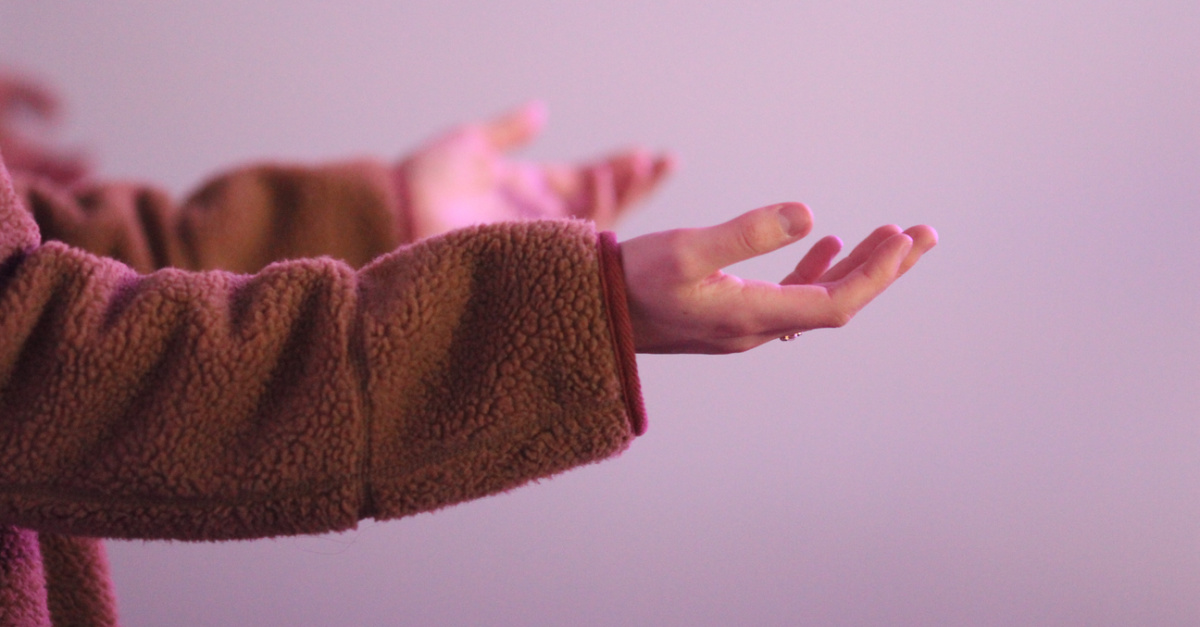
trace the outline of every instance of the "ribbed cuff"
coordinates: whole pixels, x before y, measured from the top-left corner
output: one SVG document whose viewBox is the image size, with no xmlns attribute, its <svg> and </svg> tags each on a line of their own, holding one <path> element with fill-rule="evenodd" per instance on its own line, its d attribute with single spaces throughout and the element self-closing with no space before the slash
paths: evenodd
<svg viewBox="0 0 1200 627">
<path fill-rule="evenodd" d="M 632 431 L 637 436 L 643 435 L 647 429 L 648 423 L 637 370 L 636 354 L 628 305 L 623 264 L 620 246 L 613 232 L 600 232 L 598 243 L 600 256 L 601 276 L 605 297 L 609 326 L 616 351 L 617 363 Z"/>
</svg>

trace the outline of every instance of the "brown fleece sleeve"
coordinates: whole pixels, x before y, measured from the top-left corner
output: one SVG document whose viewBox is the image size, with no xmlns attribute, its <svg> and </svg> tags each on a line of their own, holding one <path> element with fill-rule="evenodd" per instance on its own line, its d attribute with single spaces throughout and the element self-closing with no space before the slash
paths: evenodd
<svg viewBox="0 0 1200 627">
<path fill-rule="evenodd" d="M 83 184 L 67 189 L 41 177 L 16 176 L 16 193 L 36 219 L 43 241 L 60 241 L 100 256 L 116 259 L 143 273 L 166 267 L 196 270 L 220 269 L 249 274 L 277 261 L 330 255 L 356 268 L 410 240 L 410 229 L 392 165 L 375 160 L 363 159 L 316 167 L 294 165 L 264 164 L 232 170 L 215 177 L 180 204 L 161 190 L 140 184 L 113 182 Z"/>
<path fill-rule="evenodd" d="M 0 522 L 47 531 L 115 537 L 202 539 L 240 538 L 344 529 L 365 515 L 387 519 L 498 492 L 621 451 L 639 429 L 630 413 L 601 277 L 602 256 L 593 227 L 581 222 L 535 222 L 474 228 L 390 252 L 358 271 L 335 259 L 305 259 L 271 265 L 254 276 L 168 269 L 148 274 L 56 242 L 44 243 L 0 170 L 0 476 Z"/>
<path fill-rule="evenodd" d="M 37 532 L 8 525 L 0 524 L 0 625 L 12 625 L 16 626 L 35 625 L 51 625 L 42 556 L 40 551 Z"/>
<path fill-rule="evenodd" d="M 108 560 L 104 544 L 95 538 L 87 538 L 40 532 L 37 536 L 45 574 L 46 600 L 52 623 L 62 625 L 87 625 L 118 626 L 116 599 L 109 576 Z"/>
</svg>

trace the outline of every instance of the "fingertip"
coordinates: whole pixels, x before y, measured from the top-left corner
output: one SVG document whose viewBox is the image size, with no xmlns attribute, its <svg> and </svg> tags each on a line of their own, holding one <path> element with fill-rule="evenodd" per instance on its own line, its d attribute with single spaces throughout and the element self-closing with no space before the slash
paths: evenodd
<svg viewBox="0 0 1200 627">
<path fill-rule="evenodd" d="M 498 116 L 484 126 L 490 139 L 492 146 L 499 150 L 507 150 L 521 146 L 533 140 L 541 132 L 547 117 L 547 108 L 543 101 L 535 99 Z"/>
<path fill-rule="evenodd" d="M 811 213 L 806 206 L 800 203 L 791 202 L 768 205 L 751 210 L 724 223 L 711 227 L 689 230 L 690 248 L 698 254 L 698 261 L 689 275 L 699 278 L 725 267 L 779 249 L 792 243 L 811 229 Z"/>
<path fill-rule="evenodd" d="M 844 245 L 843 241 L 838 237 L 834 235 L 827 235 L 819 240 L 813 247 L 831 251 L 831 256 L 835 255 L 843 249 Z"/>
<path fill-rule="evenodd" d="M 816 282 L 829 268 L 833 260 L 841 250 L 842 244 L 840 239 L 832 235 L 827 235 L 816 242 L 797 264 L 793 272 L 784 279 L 780 284 L 804 284 Z"/>
<path fill-rule="evenodd" d="M 800 238 L 806 236 L 813 228 L 813 216 L 811 211 L 804 203 L 794 202 L 785 202 L 774 206 L 784 231 L 791 238 Z"/>
<path fill-rule="evenodd" d="M 936 230 L 927 225 L 917 225 L 905 230 L 904 233 L 908 234 L 914 241 L 914 248 L 921 250 L 923 252 L 930 250 L 938 243 L 938 234 Z"/>
<path fill-rule="evenodd" d="M 664 152 L 659 155 L 655 163 L 655 174 L 659 177 L 663 177 L 677 172 L 680 167 L 680 161 L 677 154 L 671 152 Z"/>
<path fill-rule="evenodd" d="M 523 115 L 530 125 L 539 129 L 544 126 L 548 118 L 548 106 L 545 100 L 539 98 L 535 98 L 526 102 L 521 108 Z"/>
<path fill-rule="evenodd" d="M 898 232 L 890 237 L 882 243 L 879 249 L 881 257 L 888 260 L 888 265 L 898 268 L 908 254 L 913 248 L 914 244 L 914 240 L 911 236 L 904 232 Z"/>
<path fill-rule="evenodd" d="M 922 225 L 927 235 L 928 248 L 931 248 L 937 245 L 939 241 L 939 235 L 937 231 L 933 227 L 926 225 Z"/>
</svg>

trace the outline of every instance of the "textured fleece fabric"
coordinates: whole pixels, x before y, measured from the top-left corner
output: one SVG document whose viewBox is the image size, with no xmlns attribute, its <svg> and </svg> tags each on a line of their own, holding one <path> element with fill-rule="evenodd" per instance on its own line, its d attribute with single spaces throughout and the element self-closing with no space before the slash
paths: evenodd
<svg viewBox="0 0 1200 627">
<path fill-rule="evenodd" d="M 179 206 L 159 191 L 132 185 L 81 186 L 68 190 L 17 174 L 15 187 L 0 161 L 0 578 L 0 624 L 117 624 L 100 537 L 213 540 L 324 532 L 351 528 L 363 517 L 394 518 L 481 497 L 617 454 L 645 427 L 616 240 L 579 221 L 520 222 L 470 228 L 411 245 L 392 168 L 366 161 L 321 168 L 266 166 L 236 170 L 216 179 Z"/>
</svg>

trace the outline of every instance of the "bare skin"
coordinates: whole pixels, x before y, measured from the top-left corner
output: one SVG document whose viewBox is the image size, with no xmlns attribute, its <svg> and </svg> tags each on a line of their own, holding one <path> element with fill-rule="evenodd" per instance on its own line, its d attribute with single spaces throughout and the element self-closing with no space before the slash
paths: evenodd
<svg viewBox="0 0 1200 627">
<path fill-rule="evenodd" d="M 922 224 L 903 231 L 891 224 L 877 228 L 836 265 L 832 262 L 843 246 L 838 238 L 830 236 L 819 240 L 779 284 L 747 280 L 722 272 L 720 268 L 793 244 L 811 231 L 813 214 L 800 203 L 785 203 L 753 210 L 720 225 L 697 229 L 681 229 L 648 234 L 622 243 L 628 296 L 636 350 L 649 353 L 728 353 L 745 351 L 785 335 L 819 328 L 840 327 L 914 265 L 937 243 L 936 230 Z"/>
<path fill-rule="evenodd" d="M 894 225 L 878 227 L 837 264 L 833 263 L 843 244 L 832 235 L 816 242 L 788 276 L 777 284 L 746 280 L 721 272 L 723 267 L 791 245 L 812 231 L 812 213 L 800 203 L 785 203 L 753 210 L 718 226 L 655 232 L 621 243 L 636 350 L 653 353 L 727 353 L 744 351 L 787 334 L 828 327 L 841 327 L 937 244 L 937 233 L 922 224 L 903 231 Z M 396 167 L 406 189 L 415 240 L 470 225 L 510 220 L 579 218 L 592 220 L 605 229 L 656 189 L 675 167 L 672 157 L 635 147 L 585 164 L 545 164 L 514 160 L 508 153 L 534 140 L 545 125 L 546 109 L 536 101 L 485 122 L 461 126 L 428 142 Z M 31 80 L 0 75 L 0 148 L 7 163 L 69 184 L 84 175 L 86 164 L 79 156 L 55 150 L 16 131 L 22 118 L 45 126 L 55 121 L 59 107 L 54 95 Z"/>
<path fill-rule="evenodd" d="M 832 263 L 843 247 L 840 239 L 830 236 L 817 241 L 789 275 L 777 284 L 746 280 L 720 271 L 724 267 L 794 243 L 812 231 L 812 213 L 800 203 L 785 203 L 757 209 L 718 226 L 651 233 L 621 243 L 636 350 L 651 353 L 727 353 L 744 351 L 787 334 L 843 325 L 937 244 L 935 229 L 922 225 L 903 230 L 893 225 L 878 227 L 837 264 Z M 583 165 L 540 164 L 511 160 L 506 153 L 533 140 L 545 125 L 545 109 L 538 103 L 532 103 L 487 122 L 459 127 L 425 145 L 399 165 L 408 187 L 415 232 L 419 238 L 470 225 L 515 219 L 576 217 L 594 220 L 600 228 L 608 228 L 636 202 L 650 194 L 675 167 L 672 158 L 635 148 Z"/>
<path fill-rule="evenodd" d="M 675 167 L 670 155 L 656 155 L 642 148 L 628 149 L 588 163 L 574 165 L 534 163 L 512 159 L 508 153 L 533 141 L 545 126 L 546 112 L 542 103 L 533 102 L 488 121 L 456 128 L 430 141 L 400 163 L 399 172 L 406 185 L 413 230 L 416 240 L 471 225 L 511 220 L 577 218 L 593 220 L 600 228 L 608 228 L 636 203 L 650 194 Z"/>
</svg>

